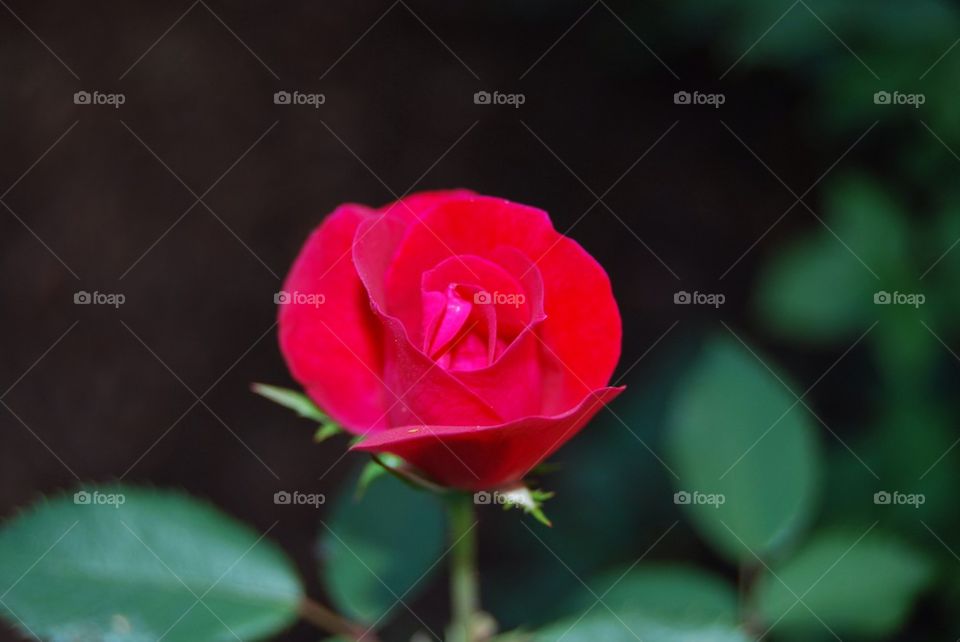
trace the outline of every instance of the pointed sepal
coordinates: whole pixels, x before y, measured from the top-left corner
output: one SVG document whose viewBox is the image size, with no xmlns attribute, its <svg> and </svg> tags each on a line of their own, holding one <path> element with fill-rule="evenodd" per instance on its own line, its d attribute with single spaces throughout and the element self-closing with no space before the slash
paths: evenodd
<svg viewBox="0 0 960 642">
<path fill-rule="evenodd" d="M 334 421 L 325 413 L 317 407 L 309 397 L 298 391 L 268 384 L 255 383 L 251 386 L 252 392 L 293 411 L 300 417 L 314 421 L 320 424 L 314 436 L 314 442 L 319 443 L 343 432 L 342 427 Z"/>
<path fill-rule="evenodd" d="M 553 497 L 555 493 L 536 489 L 530 489 L 525 484 L 497 491 L 499 496 L 499 500 L 503 505 L 505 510 L 516 508 L 533 517 L 547 527 L 552 527 L 552 523 L 546 516 L 542 509 L 543 502 Z"/>
</svg>

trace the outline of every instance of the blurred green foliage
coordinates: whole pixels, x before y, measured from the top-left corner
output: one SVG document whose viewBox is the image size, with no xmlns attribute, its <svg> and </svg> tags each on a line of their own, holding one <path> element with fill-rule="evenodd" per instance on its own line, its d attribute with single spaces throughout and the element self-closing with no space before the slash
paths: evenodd
<svg viewBox="0 0 960 642">
<path fill-rule="evenodd" d="M 916 593 L 927 584 L 933 571 L 931 563 L 917 552 L 886 536 L 877 537 L 871 528 L 863 532 L 825 532 L 820 534 L 774 574 L 764 575 L 757 589 L 758 609 L 766 626 L 779 632 L 784 631 L 799 639 L 821 636 L 831 630 L 838 635 L 879 636 L 894 632 L 906 617 Z"/>
<path fill-rule="evenodd" d="M 721 579 L 694 568 L 650 564 L 619 571 L 606 573 L 591 582 L 597 592 L 589 594 L 569 605 L 568 613 L 576 614 L 544 628 L 532 639 L 553 642 L 559 639 L 584 641 L 638 638 L 655 642 L 679 642 L 683 640 L 700 640 L 704 642 L 728 642 L 743 641 L 748 638 L 737 628 L 737 596 L 733 587 Z"/>
<path fill-rule="evenodd" d="M 679 477 L 676 501 L 684 506 L 695 526 L 718 551 L 734 562 L 745 562 L 780 550 L 810 522 L 818 488 L 819 462 L 813 427 L 799 398 L 746 347 L 731 337 L 709 343 L 692 371 L 678 386 L 668 424 L 669 447 Z"/>
<path fill-rule="evenodd" d="M 172 642 L 219 641 L 262 638 L 286 627 L 296 619 L 303 588 L 294 564 L 269 539 L 204 503 L 177 492 L 116 486 L 83 488 L 76 493 L 43 500 L 9 522 L 0 531 L 0 582 L 6 589 L 0 596 L 0 614 L 26 638 L 65 641 L 143 642 L 160 639 Z"/>
<path fill-rule="evenodd" d="M 603 442 L 611 478 L 623 474 L 629 488 L 639 468 L 654 468 L 678 490 L 725 496 L 723 505 L 682 503 L 691 525 L 740 578 L 742 599 L 737 622 L 751 635 L 793 640 L 848 639 L 943 640 L 943 632 L 960 627 L 954 604 L 959 595 L 956 490 L 960 486 L 958 382 L 960 278 L 960 110 L 956 109 L 956 83 L 960 73 L 960 5 L 944 1 L 850 3 L 839 0 L 716 0 L 678 0 L 658 12 L 636 6 L 630 23 L 658 25 L 651 42 L 659 53 L 708 52 L 721 84 L 762 92 L 750 79 L 777 76 L 800 99 L 785 115 L 824 156 L 825 167 L 869 129 L 862 153 L 846 156 L 790 215 L 810 220 L 807 230 L 783 242 L 766 241 L 753 299 L 758 337 L 737 330 L 746 345 L 762 342 L 766 349 L 748 348 L 729 334 L 709 340 L 697 356 L 673 354 L 683 371 L 647 364 L 672 383 L 649 389 L 650 381 L 636 381 L 617 410 L 629 427 L 664 425 L 671 473 L 654 463 L 620 467 L 623 451 L 610 441 Z M 613 614 L 596 605 L 564 639 L 633 639 Z M 589 578 L 591 569 L 619 558 L 617 542 L 605 539 L 588 561 L 572 543 L 557 555 L 580 560 L 570 568 Z M 661 483 L 651 483 L 638 509 L 658 524 L 669 512 Z M 793 379 L 771 357 L 783 353 L 788 363 L 824 363 L 796 377 L 811 387 L 808 394 L 785 383 Z M 923 95 L 920 106 L 883 104 L 876 92 Z M 623 491 L 608 486 L 608 513 L 619 515 Z M 711 602 L 691 588 L 683 594 L 701 606 Z M 691 543 L 680 541 L 674 553 L 689 559 Z M 593 603 L 593 595 L 575 584 L 567 589 Z M 591 507 L 589 523 L 608 523 Z M 599 418 L 604 429 L 617 430 L 616 422 Z M 657 445 L 657 436 L 646 430 L 640 437 Z M 562 636 L 572 622 L 548 630 Z M 751 450 L 728 474 L 726 470 L 746 450 Z M 702 631 L 683 639 L 713 639 Z M 627 575 L 647 572 L 643 561 Z M 665 618 L 676 623 L 685 619 L 675 612 Z M 660 577 L 663 587 L 682 585 Z M 604 590 L 586 579 L 597 596 Z"/>
<path fill-rule="evenodd" d="M 360 500 L 353 490 L 355 483 L 347 483 L 344 492 L 338 497 L 328 524 L 324 523 L 320 534 L 319 555 L 328 590 L 338 611 L 359 621 L 380 626 L 385 625 L 396 610 L 403 610 L 402 604 L 416 599 L 417 595 L 429 586 L 429 575 L 442 567 L 438 562 L 445 551 L 443 506 L 436 498 L 425 492 L 418 492 L 389 474 L 377 479 L 366 488 Z"/>
<path fill-rule="evenodd" d="M 711 52 L 717 69 L 741 80 L 760 70 L 774 71 L 798 88 L 805 102 L 797 112 L 814 145 L 833 155 L 870 127 L 870 158 L 857 164 L 849 156 L 805 201 L 817 216 L 806 233 L 768 250 L 756 289 L 755 308 L 760 327 L 787 352 L 841 356 L 855 344 L 843 378 L 833 377 L 810 394 L 813 408 L 821 398 L 849 406 L 823 426 L 827 446 L 822 513 L 812 539 L 777 573 L 785 583 L 766 573 L 759 584 L 762 619 L 777 619 L 810 585 L 817 584 L 804 599 L 812 608 L 795 607 L 776 626 L 775 636 L 832 637 L 809 611 L 844 633 L 869 639 L 891 635 L 904 626 L 917 591 L 936 580 L 941 588 L 926 599 L 925 621 L 910 623 L 906 639 L 937 639 L 940 632 L 960 626 L 952 601 L 956 596 L 956 494 L 960 473 L 955 447 L 958 435 L 956 327 L 960 314 L 957 280 L 960 275 L 960 215 L 956 177 L 960 167 L 960 112 L 956 108 L 956 80 L 960 71 L 960 5 L 943 1 L 851 3 L 833 0 L 770 3 L 758 0 L 721 0 L 708 4 L 687 0 L 670 4 L 669 13 L 684 46 L 702 46 Z M 922 94 L 920 106 L 876 104 L 874 94 L 881 91 Z M 919 503 L 901 505 L 871 501 L 875 492 L 923 497 Z M 874 524 L 875 528 L 840 561 L 836 561 L 848 544 Z M 899 294 L 924 299 L 912 305 L 885 302 Z"/>
</svg>

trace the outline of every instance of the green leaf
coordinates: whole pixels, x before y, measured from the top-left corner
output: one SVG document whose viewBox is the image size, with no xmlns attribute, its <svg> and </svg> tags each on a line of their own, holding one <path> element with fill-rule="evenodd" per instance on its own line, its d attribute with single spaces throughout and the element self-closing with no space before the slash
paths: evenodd
<svg viewBox="0 0 960 642">
<path fill-rule="evenodd" d="M 277 404 L 292 410 L 301 417 L 309 419 L 325 424 L 333 424 L 328 415 L 319 409 L 310 398 L 300 392 L 286 388 L 265 384 L 255 383 L 252 387 L 253 392 Z"/>
<path fill-rule="evenodd" d="M 592 592 L 581 591 L 582 597 L 568 608 L 571 616 L 536 633 L 533 640 L 556 640 L 562 637 L 564 641 L 624 640 L 628 642 L 639 638 L 645 642 L 683 642 L 694 640 L 733 642 L 747 639 L 737 628 L 737 596 L 731 585 L 721 579 L 695 568 L 654 564 L 608 573 L 592 579 L 589 583 Z M 597 597 L 602 597 L 602 603 L 597 602 Z"/>
<path fill-rule="evenodd" d="M 383 625 L 398 606 L 397 599 L 402 596 L 405 602 L 412 600 L 419 591 L 428 587 L 428 574 L 442 566 L 436 563 L 444 551 L 444 513 L 439 499 L 429 493 L 416 490 L 391 475 L 383 477 L 367 488 L 361 502 L 357 500 L 353 492 L 354 484 L 346 484 L 344 492 L 338 497 L 329 522 L 325 523 L 320 542 L 320 549 L 325 580 L 332 599 L 338 610 L 366 623 Z"/>
<path fill-rule="evenodd" d="M 598 605 L 594 609 L 604 610 L 608 607 L 618 614 L 635 613 L 653 619 L 692 626 L 726 625 L 732 627 L 737 623 L 738 598 L 731 584 L 720 578 L 696 568 L 667 564 L 649 564 L 628 570 L 625 575 L 623 570 L 606 573 L 591 580 L 589 584 L 596 595 L 601 596 L 606 607 Z M 595 603 L 596 598 L 584 591 L 582 600 L 572 609 L 578 613 Z"/>
<path fill-rule="evenodd" d="M 531 642 L 556 642 L 561 639 L 565 642 L 635 642 L 640 639 L 644 642 L 747 642 L 750 638 L 730 625 L 713 625 L 701 626 L 670 623 L 650 618 L 632 612 L 615 616 L 599 605 L 593 613 L 578 621 L 574 618 L 553 624 L 533 634 L 531 638 Z"/>
<path fill-rule="evenodd" d="M 906 279 L 912 271 L 909 267 L 909 243 L 911 235 L 902 206 L 875 178 L 853 173 L 842 176 L 828 185 L 826 208 L 830 226 L 842 242 L 824 228 L 823 233 L 828 234 L 837 244 L 849 246 L 849 259 L 871 277 L 861 261 L 871 268 L 885 281 Z"/>
<path fill-rule="evenodd" d="M 674 399 L 669 421 L 668 449 L 679 477 L 674 501 L 686 510 L 694 524 L 714 548 L 732 560 L 754 560 L 754 554 L 762 557 L 789 542 L 808 521 L 815 505 L 819 460 L 812 424 L 805 408 L 764 364 L 734 338 L 723 338 L 709 342 L 700 361 L 682 382 Z"/>
<path fill-rule="evenodd" d="M 294 622 L 303 590 L 293 565 L 276 546 L 253 530 L 204 503 L 175 492 L 117 486 L 88 488 L 77 493 L 41 501 L 0 528 L 0 585 L 11 588 L 3 594 L 0 612 L 12 625 L 29 635 L 54 640 L 147 641 L 162 638 L 166 642 L 226 641 L 238 639 L 263 639 Z"/>
<path fill-rule="evenodd" d="M 915 597 L 931 580 L 932 568 L 928 560 L 918 552 L 888 535 L 871 530 L 864 535 L 866 528 L 861 532 L 829 532 L 820 534 L 782 568 L 775 570 L 779 580 L 769 575 L 763 577 L 758 585 L 758 607 L 768 626 L 773 626 L 776 631 L 795 634 L 816 633 L 824 630 L 824 623 L 841 635 L 882 636 L 894 632 L 904 620 Z M 797 597 L 802 597 L 804 605 L 797 602 Z"/>
<path fill-rule="evenodd" d="M 829 342 L 865 329 L 869 325 L 872 308 L 872 293 L 880 289 L 877 282 L 837 240 L 825 232 L 816 236 L 802 239 L 778 252 L 763 271 L 758 288 L 758 311 L 767 324 L 778 333 L 792 338 L 815 342 Z"/>
<path fill-rule="evenodd" d="M 910 277 L 908 243 L 910 236 L 901 208 L 871 179 L 849 175 L 830 184 L 827 195 L 825 222 L 817 226 L 815 233 L 777 251 L 764 271 L 758 289 L 757 307 L 762 318 L 778 333 L 796 339 L 817 343 L 835 341 L 860 334 L 882 315 L 901 312 L 902 306 L 878 306 L 874 304 L 874 294 L 880 291 L 918 292 L 918 284 Z"/>
</svg>

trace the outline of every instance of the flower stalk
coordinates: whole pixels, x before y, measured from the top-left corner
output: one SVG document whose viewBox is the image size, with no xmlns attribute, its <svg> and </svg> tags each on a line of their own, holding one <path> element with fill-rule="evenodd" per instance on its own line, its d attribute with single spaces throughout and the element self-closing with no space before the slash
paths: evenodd
<svg viewBox="0 0 960 642">
<path fill-rule="evenodd" d="M 477 542 L 475 530 L 476 523 L 472 495 L 464 493 L 456 493 L 449 498 L 448 507 L 451 547 L 450 592 L 451 596 L 452 614 L 449 635 L 450 642 L 476 642 L 477 623 L 480 612 L 479 581 L 477 566 Z"/>
</svg>

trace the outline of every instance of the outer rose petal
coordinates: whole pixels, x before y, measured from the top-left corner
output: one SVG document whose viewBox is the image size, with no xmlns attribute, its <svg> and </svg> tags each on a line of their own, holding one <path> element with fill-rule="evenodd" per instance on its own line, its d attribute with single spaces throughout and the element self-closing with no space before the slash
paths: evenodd
<svg viewBox="0 0 960 642">
<path fill-rule="evenodd" d="M 356 230 L 361 222 L 375 215 L 374 211 L 359 205 L 343 205 L 326 218 L 307 240 L 285 281 L 284 291 L 324 295 L 323 305 L 282 304 L 279 309 L 279 338 L 281 350 L 295 379 L 302 384 L 311 398 L 334 419 L 349 429 L 358 432 L 389 427 L 386 415 L 388 397 L 379 378 L 383 370 L 383 338 L 380 322 L 370 309 L 369 298 L 356 272 L 352 259 L 352 249 Z"/>
<path fill-rule="evenodd" d="M 528 417 L 496 426 L 410 426 L 382 431 L 371 435 L 352 449 L 371 452 L 388 452 L 398 455 L 443 485 L 473 491 L 494 488 L 519 481 L 534 467 L 554 452 L 581 429 L 603 406 L 613 400 L 624 388 L 606 387 L 590 393 L 568 412 L 550 417 Z"/>
<path fill-rule="evenodd" d="M 379 213 L 388 213 L 398 215 L 409 221 L 416 221 L 440 204 L 451 200 L 476 196 L 474 192 L 464 189 L 451 189 L 434 191 L 420 192 L 409 195 L 399 200 L 389 204 L 379 209 Z"/>
</svg>

